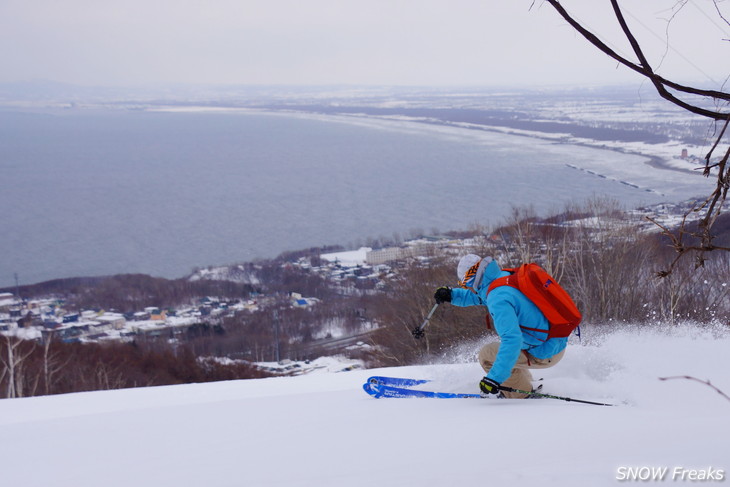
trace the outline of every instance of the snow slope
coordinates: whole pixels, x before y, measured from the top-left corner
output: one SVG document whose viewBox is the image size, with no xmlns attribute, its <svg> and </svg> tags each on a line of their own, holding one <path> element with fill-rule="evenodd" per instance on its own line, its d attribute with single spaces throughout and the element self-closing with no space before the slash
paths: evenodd
<svg viewBox="0 0 730 487">
<path fill-rule="evenodd" d="M 712 383 L 730 394 L 730 370 L 724 362 L 730 343 L 727 327 L 627 328 L 604 334 L 586 328 L 582 343 L 572 343 L 563 361 L 555 368 L 542 371 L 546 392 L 621 404 L 612 408 L 551 400 L 409 399 L 372 399 L 360 387 L 370 374 L 432 378 L 439 389 L 473 392 L 482 373 L 471 361 L 476 347 L 463 347 L 445 354 L 452 363 L 336 373 L 316 372 L 299 377 L 252 380 L 88 393 L 0 401 L 0 465 L 4 485 L 29 487 L 264 486 L 384 486 L 420 485 L 598 486 L 616 484 L 622 467 L 666 467 L 665 481 L 671 482 L 677 468 L 730 473 L 730 402 L 703 384 L 686 380 L 659 381 L 657 377 L 689 374 Z M 687 474 L 671 483 L 693 483 Z"/>
</svg>

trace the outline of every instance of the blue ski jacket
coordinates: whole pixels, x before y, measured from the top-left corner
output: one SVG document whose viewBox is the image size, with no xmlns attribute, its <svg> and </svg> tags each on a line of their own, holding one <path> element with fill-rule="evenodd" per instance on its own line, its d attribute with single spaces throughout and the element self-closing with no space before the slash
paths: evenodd
<svg viewBox="0 0 730 487">
<path fill-rule="evenodd" d="M 487 377 L 501 384 L 509 378 L 520 354 L 524 351 L 539 359 L 548 359 L 566 348 L 568 338 L 554 338 L 547 340 L 548 321 L 539 309 L 521 291 L 509 286 L 499 286 L 487 295 L 487 290 L 494 279 L 508 275 L 510 272 L 503 271 L 497 262 L 493 260 L 486 267 L 481 281 L 475 290 L 460 288 L 452 288 L 452 305 L 463 307 L 478 305 L 486 305 L 494 323 L 494 327 L 501 341 L 495 362 L 487 374 Z M 519 325 L 545 331 L 543 332 L 522 329 Z"/>
</svg>

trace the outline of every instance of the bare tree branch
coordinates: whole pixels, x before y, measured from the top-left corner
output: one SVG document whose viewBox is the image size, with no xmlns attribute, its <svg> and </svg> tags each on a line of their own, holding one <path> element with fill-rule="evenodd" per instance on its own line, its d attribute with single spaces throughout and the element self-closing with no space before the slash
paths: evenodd
<svg viewBox="0 0 730 487">
<path fill-rule="evenodd" d="M 704 253 L 713 250 L 730 250 L 713 244 L 712 227 L 722 210 L 730 185 L 730 176 L 727 169 L 727 164 L 730 157 L 730 146 L 719 162 L 711 163 L 711 157 L 723 138 L 730 120 L 730 111 L 708 109 L 698 103 L 691 103 L 681 99 L 669 89 L 688 95 L 697 95 L 707 102 L 706 106 L 714 105 L 716 108 L 730 101 L 730 93 L 714 90 L 706 90 L 683 85 L 667 79 L 657 74 L 645 54 L 640 43 L 629 27 L 617 0 L 609 0 L 616 18 L 624 36 L 628 41 L 638 62 L 634 62 L 617 53 L 575 19 L 564 9 L 559 0 L 545 0 L 562 16 L 565 21 L 592 44 L 608 56 L 650 80 L 659 95 L 671 103 L 692 113 L 717 121 L 725 121 L 724 125 L 712 148 L 707 155 L 703 174 L 708 178 L 715 169 L 717 173 L 715 188 L 703 204 L 695 207 L 685 215 L 677 235 L 650 218 L 671 241 L 678 255 L 667 270 L 657 274 L 663 277 L 669 276 L 680 259 L 689 252 L 697 252 L 696 266 L 703 266 L 705 261 Z M 704 216 L 699 220 L 697 231 L 689 231 L 686 226 L 688 215 L 704 211 Z M 700 240 L 698 244 L 686 246 L 683 240 L 686 235 Z M 721 14 L 717 0 L 712 0 L 719 15 L 727 23 L 726 19 Z M 686 4 L 686 0 L 680 3 L 682 7 Z M 676 11 L 671 18 L 676 17 Z"/>
<path fill-rule="evenodd" d="M 718 15 L 724 22 L 730 26 L 730 22 L 727 19 L 722 13 L 718 5 L 717 0 L 713 0 L 713 4 L 716 10 Z"/>
<path fill-rule="evenodd" d="M 666 380 L 683 379 L 695 381 L 704 384 L 713 389 L 722 396 L 730 402 L 730 396 L 729 396 L 721 390 L 715 386 L 711 384 L 710 380 L 704 381 L 691 376 L 673 376 L 671 377 L 660 377 L 659 380 L 666 381 Z"/>
<path fill-rule="evenodd" d="M 683 85 L 667 79 L 654 72 L 642 53 L 639 59 L 641 64 L 634 63 L 617 53 L 579 23 L 564 9 L 558 0 L 546 0 L 574 29 L 600 50 L 623 65 L 650 79 L 662 97 L 683 108 L 693 113 L 716 120 L 725 120 L 728 116 L 727 112 L 709 110 L 697 105 L 690 104 L 678 98 L 669 92 L 666 88 L 670 88 L 681 92 L 718 100 L 730 101 L 730 93 L 713 90 L 706 90 Z M 620 23 L 630 42 L 633 38 L 632 46 L 636 52 L 638 45 L 634 46 L 636 40 L 628 28 L 616 0 L 611 1 Z"/>
</svg>

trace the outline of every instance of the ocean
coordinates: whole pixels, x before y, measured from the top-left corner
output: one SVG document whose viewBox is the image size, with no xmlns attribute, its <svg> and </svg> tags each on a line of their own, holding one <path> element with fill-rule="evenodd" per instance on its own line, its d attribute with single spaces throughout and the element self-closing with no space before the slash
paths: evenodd
<svg viewBox="0 0 730 487">
<path fill-rule="evenodd" d="M 501 223 L 513 206 L 533 205 L 540 214 L 559 211 L 566 202 L 579 202 L 596 195 L 610 195 L 629 207 L 692 196 L 691 191 L 668 178 L 673 172 L 653 169 L 639 156 L 518 136 L 401 120 L 245 111 L 196 112 L 73 109 L 62 111 L 0 111 L 0 286 L 12 286 L 16 273 L 21 285 L 57 278 L 134 273 L 173 278 L 186 276 L 195 268 L 275 257 L 283 251 L 335 244 L 355 248 L 374 239 L 389 239 Z M 622 178 L 622 168 L 641 168 L 642 184 L 634 185 Z"/>
</svg>

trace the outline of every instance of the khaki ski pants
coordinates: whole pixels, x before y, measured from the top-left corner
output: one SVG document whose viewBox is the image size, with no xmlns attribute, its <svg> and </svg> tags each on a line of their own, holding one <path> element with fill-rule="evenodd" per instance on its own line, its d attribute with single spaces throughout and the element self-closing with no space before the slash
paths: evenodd
<svg viewBox="0 0 730 487">
<path fill-rule="evenodd" d="M 528 369 L 541 369 L 551 367 L 560 361 L 564 355 L 565 349 L 557 354 L 547 359 L 539 359 L 524 351 L 521 352 L 510 377 L 502 384 L 504 386 L 525 391 L 532 391 L 532 375 Z M 481 367 L 488 373 L 494 363 L 500 344 L 499 342 L 495 342 L 485 345 L 479 352 L 478 357 Z M 524 398 L 527 394 L 503 391 L 504 396 L 508 398 Z"/>
</svg>

